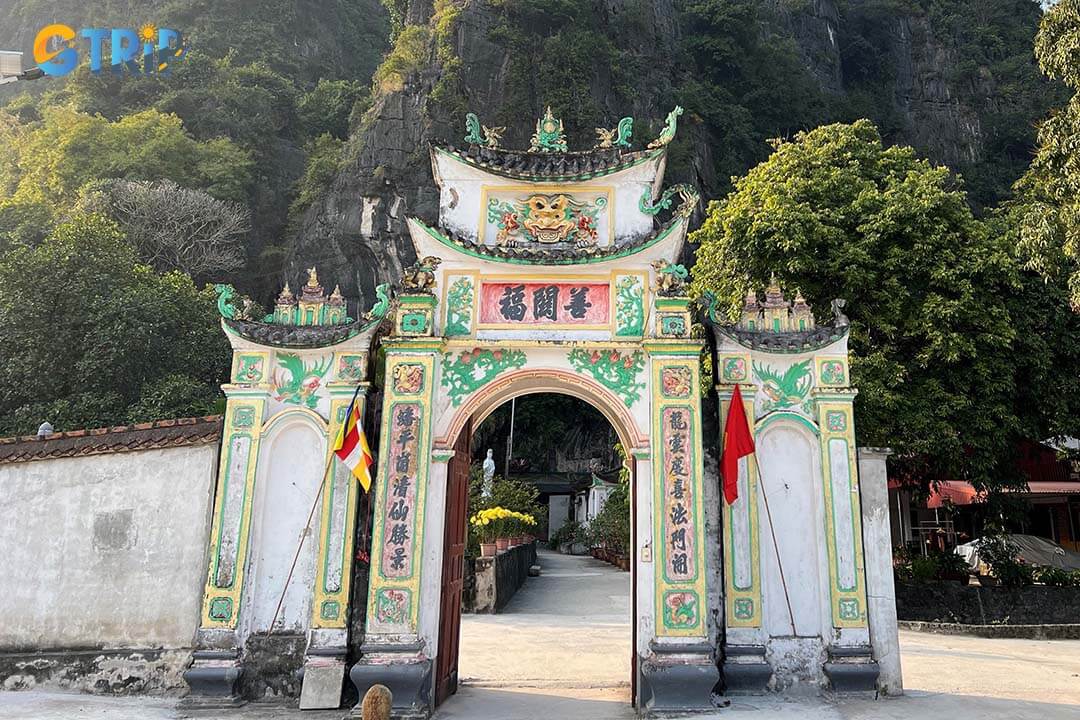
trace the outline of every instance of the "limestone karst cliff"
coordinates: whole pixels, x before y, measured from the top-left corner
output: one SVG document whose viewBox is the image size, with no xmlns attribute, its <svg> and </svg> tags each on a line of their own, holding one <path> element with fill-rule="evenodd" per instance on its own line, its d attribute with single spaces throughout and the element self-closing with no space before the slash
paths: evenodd
<svg viewBox="0 0 1080 720">
<path fill-rule="evenodd" d="M 287 264 L 294 269 L 316 259 L 366 305 L 377 282 L 395 278 L 414 257 L 403 224 L 409 214 L 433 221 L 438 207 L 427 154 L 430 143 L 462 144 L 465 111 L 476 111 L 487 125 L 506 125 L 505 146 L 525 147 L 534 120 L 549 103 L 566 122 L 571 147 L 591 146 L 594 126 L 612 127 L 625 114 L 635 116 L 635 142 L 646 139 L 676 102 L 688 108 L 671 153 L 668 179 L 695 182 L 707 198 L 724 192 L 728 175 L 742 172 L 768 151 L 765 139 L 824 123 L 870 116 L 890 142 L 913 144 L 921 153 L 966 175 L 976 204 L 999 200 L 1026 162 L 1034 124 L 1043 114 L 1054 91 L 1039 78 L 1029 46 L 1041 11 L 1031 0 L 996 0 L 987 4 L 832 0 L 542 0 L 398 0 L 390 3 L 399 23 L 393 50 L 375 76 L 373 104 L 346 144 L 336 173 L 323 195 L 294 224 Z"/>
</svg>

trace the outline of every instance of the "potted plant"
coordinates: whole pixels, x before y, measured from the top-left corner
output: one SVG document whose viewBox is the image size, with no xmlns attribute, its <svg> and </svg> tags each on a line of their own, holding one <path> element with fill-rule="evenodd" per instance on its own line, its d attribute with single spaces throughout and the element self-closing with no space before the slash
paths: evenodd
<svg viewBox="0 0 1080 720">
<path fill-rule="evenodd" d="M 480 541 L 481 557 L 494 557 L 497 549 L 496 543 L 497 527 L 494 516 L 490 508 L 476 512 L 470 519 L 470 523 L 475 530 Z"/>
</svg>

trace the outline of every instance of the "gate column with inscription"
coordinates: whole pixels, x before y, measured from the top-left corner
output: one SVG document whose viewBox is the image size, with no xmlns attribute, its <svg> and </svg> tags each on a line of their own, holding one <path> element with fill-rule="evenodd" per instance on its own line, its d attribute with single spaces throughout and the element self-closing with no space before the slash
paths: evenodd
<svg viewBox="0 0 1080 720">
<path fill-rule="evenodd" d="M 711 637 L 707 620 L 710 604 L 706 592 L 706 564 L 704 522 L 701 393 L 701 356 L 706 343 L 691 337 L 688 303 L 680 277 L 672 279 L 661 272 L 658 276 L 653 339 L 644 343 L 650 359 L 652 381 L 651 440 L 652 458 L 653 508 L 655 637 L 649 642 L 647 652 L 639 659 L 642 712 L 666 712 L 701 709 L 711 695 L 720 678 L 716 663 L 715 638 Z"/>
<path fill-rule="evenodd" d="M 432 461 L 432 425 L 435 361 L 443 341 L 433 338 L 435 297 L 428 293 L 434 281 L 428 276 L 406 280 L 405 293 L 399 299 L 393 338 L 385 341 L 385 383 L 379 450 L 379 465 L 375 485 L 373 533 L 366 628 L 360 658 L 349 674 L 361 697 L 376 683 L 387 685 L 393 694 L 394 718 L 426 717 L 430 711 L 433 682 L 432 650 L 423 642 L 420 630 L 423 589 L 428 588 L 437 574 L 425 567 L 424 546 L 426 533 L 436 533 L 441 540 L 440 528 L 428 527 L 425 514 L 428 489 L 433 482 L 433 465 L 445 485 L 446 457 Z M 353 713 L 359 715 L 359 703 Z M 419 272 L 430 273 L 434 267 Z"/>
<path fill-rule="evenodd" d="M 755 291 L 747 294 L 739 321 L 730 324 L 717 317 L 715 306 L 708 312 L 717 344 L 717 389 L 720 399 L 720 438 L 735 386 L 739 386 L 755 438 L 756 453 L 739 461 L 738 500 L 724 507 L 725 611 L 724 674 L 729 693 L 797 690 L 800 686 L 841 691 L 874 689 L 879 672 L 869 639 L 863 540 L 852 403 L 856 392 L 850 385 L 847 344 L 848 323 L 837 300 L 834 325 L 817 324 L 801 293 L 790 303 L 775 281 L 766 289 L 763 303 Z"/>
</svg>

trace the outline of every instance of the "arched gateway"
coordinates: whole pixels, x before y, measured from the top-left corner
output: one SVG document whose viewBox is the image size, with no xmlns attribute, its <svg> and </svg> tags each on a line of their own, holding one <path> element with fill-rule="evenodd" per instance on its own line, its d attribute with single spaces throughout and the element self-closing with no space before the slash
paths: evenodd
<svg viewBox="0 0 1080 720">
<path fill-rule="evenodd" d="M 362 321 L 346 319 L 339 294 L 326 297 L 313 271 L 297 298 L 285 287 L 274 314 L 260 323 L 245 319 L 224 288 L 222 310 L 234 353 L 210 562 L 196 659 L 187 676 L 195 694 L 236 697 L 238 677 L 256 672 L 259 648 L 288 648 L 304 656 L 302 707 L 336 707 L 345 662 L 358 487 L 334 461 L 314 506 L 317 479 L 282 487 L 280 467 L 311 455 L 309 436 L 319 435 L 317 456 L 326 457 L 354 391 L 364 398 L 370 337 L 385 317 L 394 327 L 383 341 L 384 380 L 363 643 L 350 677 L 361 693 L 374 682 L 391 686 L 398 716 L 424 716 L 455 689 L 465 494 L 471 430 L 502 402 L 525 393 L 560 392 L 585 400 L 606 416 L 630 454 L 634 498 L 633 626 L 635 704 L 642 712 L 708 708 L 723 671 L 728 689 L 751 691 L 803 682 L 842 687 L 873 687 L 877 664 L 871 663 L 845 329 L 816 327 L 804 302 L 790 305 L 771 287 L 763 308 L 752 298 L 738 327 L 716 323 L 718 379 L 723 408 L 739 384 L 761 448 L 761 469 L 742 460 L 739 499 L 721 512 L 714 471 L 707 484 L 702 449 L 702 338 L 692 334 L 685 268 L 677 264 L 698 194 L 686 185 L 662 191 L 666 154 L 681 108 L 675 108 L 660 136 L 641 151 L 630 151 L 631 120 L 625 119 L 590 152 L 567 153 L 561 123 L 546 113 L 527 152 L 500 150 L 497 135 L 469 116 L 468 149 L 434 148 L 431 161 L 441 200 L 438 226 L 408 220 L 417 257 L 392 305 L 381 287 L 379 305 Z M 313 506 L 313 531 L 294 564 L 303 576 L 286 577 L 292 537 L 274 539 L 265 517 L 304 517 Z M 259 507 L 270 496 L 290 507 Z M 271 614 L 279 594 L 289 601 Z"/>
</svg>

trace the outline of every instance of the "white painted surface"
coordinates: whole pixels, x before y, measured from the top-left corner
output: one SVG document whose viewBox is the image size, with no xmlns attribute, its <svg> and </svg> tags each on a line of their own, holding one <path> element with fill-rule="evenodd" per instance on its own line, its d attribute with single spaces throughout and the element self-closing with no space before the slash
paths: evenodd
<svg viewBox="0 0 1080 720">
<path fill-rule="evenodd" d="M 498 176 L 472 167 L 456 159 L 435 151 L 435 178 L 440 187 L 440 224 L 460 236 L 476 240 L 478 229 L 486 226 L 486 208 L 483 204 L 484 190 L 501 197 L 526 196 L 536 193 L 553 194 L 566 194 L 568 186 L 549 183 L 534 183 Z M 615 223 L 615 235 L 621 244 L 648 234 L 653 228 L 653 217 L 640 211 L 638 203 L 644 193 L 651 190 L 658 177 L 662 177 L 665 158 L 661 156 L 621 171 L 572 185 L 584 197 L 603 189 L 611 193 L 611 215 Z M 607 245 L 606 230 L 601 233 L 600 246 Z"/>
<path fill-rule="evenodd" d="M 318 529 L 321 525 L 319 509 L 315 512 L 309 533 L 305 538 L 295 569 L 286 589 L 286 579 L 323 477 L 326 455 L 324 432 L 306 412 L 294 411 L 281 417 L 269 427 L 262 440 L 256 478 L 250 537 L 248 569 L 240 611 L 242 635 L 270 630 L 278 604 L 285 591 L 274 632 L 303 632 L 309 623 L 318 549 Z"/>
<path fill-rule="evenodd" d="M 759 514 L 761 529 L 759 541 L 762 568 L 764 617 L 765 627 L 769 636 L 792 636 L 791 619 L 793 614 L 797 636 L 818 637 L 823 636 L 827 586 L 823 587 L 822 573 L 827 577 L 820 493 L 820 464 L 816 443 L 805 430 L 789 421 L 779 421 L 768 428 L 758 439 L 758 455 L 761 468 Z M 765 504 L 767 496 L 791 609 L 790 615 L 781 577 Z"/>
<path fill-rule="evenodd" d="M 867 597 L 867 612 L 870 629 L 870 640 L 874 657 L 879 664 L 878 690 L 887 695 L 903 694 L 903 680 L 901 667 L 890 537 L 890 520 L 886 462 L 888 451 L 871 448 L 858 448 L 859 481 Z"/>
<path fill-rule="evenodd" d="M 25 462 L 0 465 L 0 503 L 4 518 L 0 526 L 0 619 L 0 648 L 141 647 L 190 648 L 198 621 L 206 570 L 205 557 L 218 448 L 216 444 Z"/>
<path fill-rule="evenodd" d="M 553 495 L 549 497 L 549 511 L 548 526 L 549 537 L 560 529 L 569 520 L 570 504 L 571 495 Z"/>
<path fill-rule="evenodd" d="M 837 556 L 837 580 L 841 590 L 854 590 L 856 586 L 856 579 L 853 514 L 852 509 L 852 493 L 851 473 L 847 441 L 839 438 L 831 438 L 828 443 L 831 491 L 832 496 L 835 543 Z"/>
</svg>

